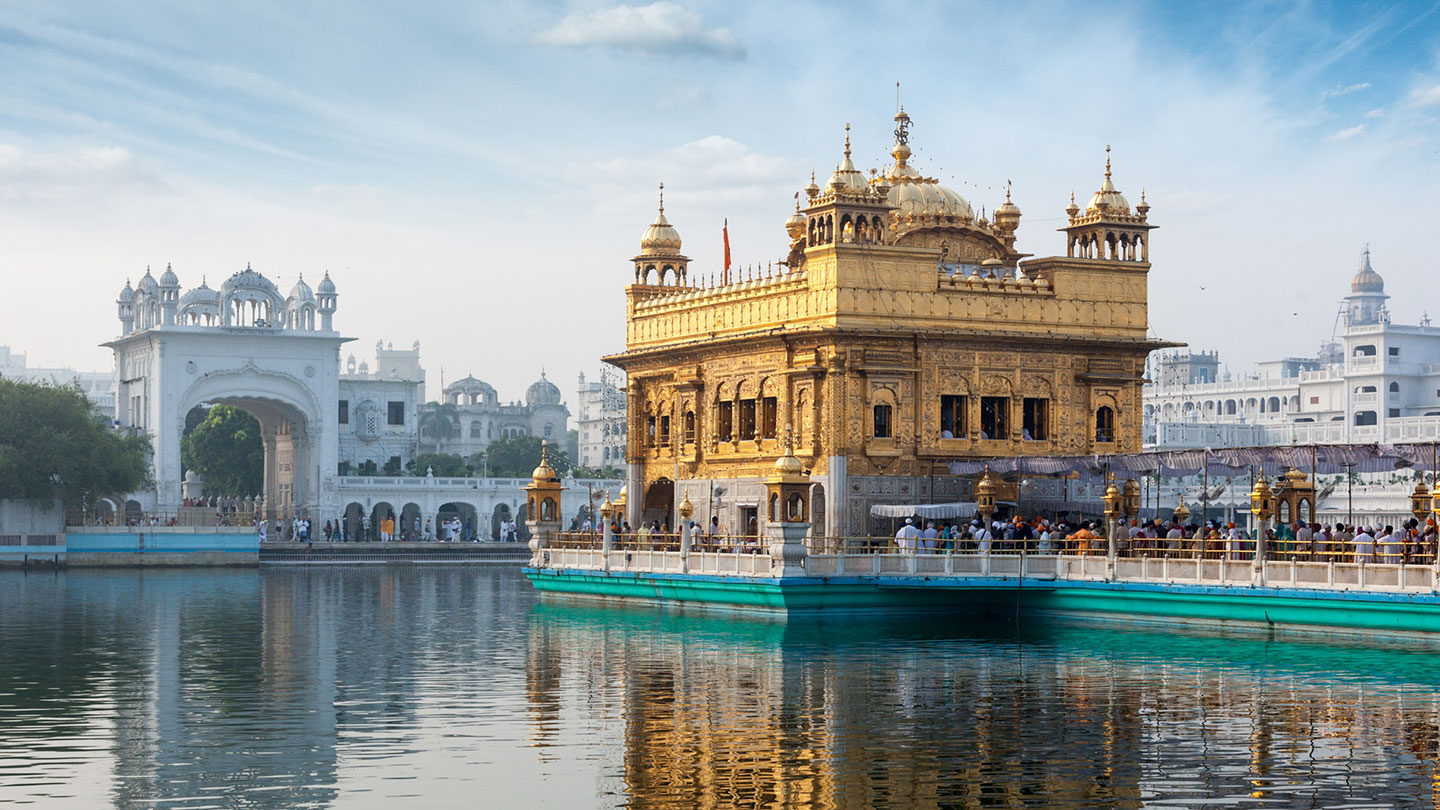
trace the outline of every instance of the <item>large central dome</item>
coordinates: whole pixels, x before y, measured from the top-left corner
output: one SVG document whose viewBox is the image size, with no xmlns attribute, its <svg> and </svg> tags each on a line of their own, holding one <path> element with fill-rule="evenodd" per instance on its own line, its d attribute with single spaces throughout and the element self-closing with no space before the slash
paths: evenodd
<svg viewBox="0 0 1440 810">
<path fill-rule="evenodd" d="M 887 200 L 903 216 L 931 216 L 948 217 L 963 220 L 974 220 L 973 212 L 968 202 L 958 193 L 940 184 L 937 179 L 925 177 L 907 162 L 912 153 L 908 143 L 910 120 L 903 110 L 897 115 L 896 144 L 892 152 L 896 162 L 885 172 L 884 179 L 889 186 Z"/>
</svg>

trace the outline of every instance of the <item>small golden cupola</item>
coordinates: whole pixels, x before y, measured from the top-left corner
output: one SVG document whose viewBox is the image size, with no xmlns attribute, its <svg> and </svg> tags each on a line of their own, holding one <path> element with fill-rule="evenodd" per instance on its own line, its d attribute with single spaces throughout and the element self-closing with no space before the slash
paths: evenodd
<svg viewBox="0 0 1440 810">
<path fill-rule="evenodd" d="M 542 440 L 542 456 L 540 462 L 532 472 L 532 481 L 525 489 L 527 500 L 526 518 L 528 523 L 542 522 L 548 524 L 558 523 L 560 512 L 560 499 L 564 488 L 556 472 L 548 461 L 548 442 Z"/>
<path fill-rule="evenodd" d="M 640 252 L 634 259 L 637 285 L 650 285 L 652 272 L 656 277 L 654 283 L 662 286 L 666 284 L 679 285 L 687 282 L 689 258 L 681 254 L 682 241 L 678 232 L 665 216 L 664 209 L 663 182 L 659 187 L 659 203 L 656 218 L 646 229 L 642 235 Z"/>
<path fill-rule="evenodd" d="M 1011 201 L 1011 184 L 1007 180 L 1005 201 L 994 210 L 994 224 L 997 230 L 1002 236 L 1007 248 L 1013 250 L 1015 238 L 1021 215 L 1021 209 Z"/>
<path fill-rule="evenodd" d="M 1100 188 L 1092 196 L 1082 212 L 1076 204 L 1072 193 L 1070 204 L 1065 208 L 1069 224 L 1059 230 L 1067 232 L 1067 257 L 1108 261 L 1148 263 L 1149 231 L 1155 228 L 1147 222 L 1149 207 L 1142 194 L 1142 203 L 1132 212 L 1128 201 L 1113 182 L 1110 152 L 1112 148 L 1107 144 L 1104 178 Z"/>
<path fill-rule="evenodd" d="M 803 212 L 805 241 L 804 247 L 811 248 L 823 245 L 857 245 L 880 244 L 885 243 L 890 209 L 882 186 L 873 185 L 852 161 L 849 133 L 850 128 L 847 123 L 843 160 L 837 166 L 824 188 L 816 186 L 813 179 L 805 191 L 809 203 Z"/>
</svg>

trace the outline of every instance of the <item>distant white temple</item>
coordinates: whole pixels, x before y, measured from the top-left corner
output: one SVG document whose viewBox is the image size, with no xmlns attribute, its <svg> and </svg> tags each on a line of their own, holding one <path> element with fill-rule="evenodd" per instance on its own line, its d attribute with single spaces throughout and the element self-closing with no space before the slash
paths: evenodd
<svg viewBox="0 0 1440 810">
<path fill-rule="evenodd" d="M 1432 327 L 1427 316 L 1418 326 L 1391 323 L 1383 279 L 1373 268 L 1367 247 L 1344 300 L 1342 332 L 1334 342 L 1325 342 L 1315 357 L 1287 358 L 1261 363 L 1258 373 L 1221 379 L 1219 357 L 1216 353 L 1184 352 L 1152 356 L 1148 377 L 1154 381 L 1144 387 L 1144 441 L 1147 448 L 1164 449 L 1334 443 L 1391 443 L 1440 441 L 1440 327 Z"/>
</svg>

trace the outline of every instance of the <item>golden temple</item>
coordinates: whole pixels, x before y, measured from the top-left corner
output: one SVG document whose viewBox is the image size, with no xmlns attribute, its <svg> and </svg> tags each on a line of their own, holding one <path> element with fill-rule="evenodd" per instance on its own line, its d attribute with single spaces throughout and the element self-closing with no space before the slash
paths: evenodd
<svg viewBox="0 0 1440 810">
<path fill-rule="evenodd" d="M 1147 353 L 1170 344 L 1148 337 L 1149 207 L 1143 196 L 1133 209 L 1112 181 L 1108 146 L 1103 183 L 1083 210 L 1073 200 L 1066 209 L 1065 255 L 1035 259 L 1014 249 L 1021 213 L 1009 191 L 988 220 L 958 194 L 910 165 L 912 119 L 901 109 L 895 117 L 894 163 L 866 176 L 851 159 L 848 126 L 842 162 L 822 188 L 812 179 L 785 226 L 790 248 L 778 270 L 707 286 L 693 283 L 679 233 L 661 210 L 643 235 L 627 297 L 626 350 L 607 359 L 628 374 L 627 521 L 674 524 L 674 504 L 688 497 L 702 526 L 714 515 L 725 533 L 753 533 L 768 476 L 789 437 L 812 482 L 812 535 L 870 535 L 870 505 L 968 500 L 971 480 L 950 475 L 945 461 L 1029 455 L 1128 452 L 1141 450 L 1141 390 Z"/>
</svg>

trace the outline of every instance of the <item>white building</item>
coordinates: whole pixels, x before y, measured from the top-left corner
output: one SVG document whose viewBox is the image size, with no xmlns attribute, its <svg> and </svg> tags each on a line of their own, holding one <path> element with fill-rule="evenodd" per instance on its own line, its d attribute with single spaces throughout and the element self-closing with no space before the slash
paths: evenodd
<svg viewBox="0 0 1440 810">
<path fill-rule="evenodd" d="M 569 413 L 559 389 L 547 379 L 542 369 L 541 378 L 527 388 L 524 401 L 500 402 L 495 388 L 488 383 L 470 376 L 446 385 L 443 392 L 444 401 L 455 407 L 455 436 L 441 441 L 425 433 L 421 437 L 421 452 L 440 452 L 456 454 L 465 459 L 485 451 L 491 441 L 512 436 L 534 435 L 546 439 L 557 448 L 565 447 Z"/>
<path fill-rule="evenodd" d="M 583 372 L 579 375 L 577 428 L 580 466 L 592 469 L 623 469 L 625 464 L 626 428 L 626 396 L 623 371 L 603 365 L 599 382 L 587 382 Z"/>
<path fill-rule="evenodd" d="M 373 464 L 375 471 L 387 471 L 392 475 L 399 474 L 405 464 L 418 453 L 420 413 L 424 403 L 425 373 L 419 358 L 420 346 L 417 340 L 411 349 L 396 349 L 381 342 L 376 343 L 376 359 L 373 371 L 366 360 L 358 363 L 353 353 L 347 357 L 345 371 L 340 375 L 337 413 L 339 436 L 338 474 L 349 475 Z"/>
<path fill-rule="evenodd" d="M 96 410 L 108 419 L 113 419 L 115 411 L 114 376 L 112 372 L 83 372 L 68 368 L 45 368 L 28 366 L 26 354 L 15 352 L 7 345 L 0 345 L 0 377 L 29 382 L 51 382 L 65 384 L 75 382 L 91 401 Z"/>
<path fill-rule="evenodd" d="M 1262 363 L 1256 373 L 1219 380 L 1217 356 L 1212 353 L 1178 353 L 1152 357 L 1149 378 L 1155 381 L 1144 388 L 1144 442 L 1151 449 L 1338 443 L 1392 443 L 1440 441 L 1440 327 L 1432 327 L 1427 316 L 1418 326 L 1391 323 L 1383 279 L 1372 267 L 1368 248 L 1363 254 L 1342 311 L 1344 327 L 1336 342 L 1325 342 L 1315 357 L 1284 359 Z"/>
</svg>

